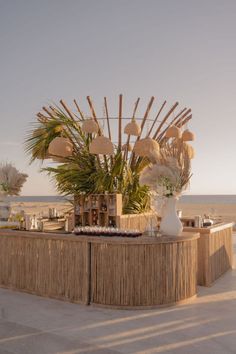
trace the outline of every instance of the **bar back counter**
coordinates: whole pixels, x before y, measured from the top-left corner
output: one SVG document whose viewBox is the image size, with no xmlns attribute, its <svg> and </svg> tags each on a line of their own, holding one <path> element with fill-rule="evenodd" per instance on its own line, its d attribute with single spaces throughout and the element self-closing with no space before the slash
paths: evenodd
<svg viewBox="0 0 236 354">
<path fill-rule="evenodd" d="M 108 237 L 93 237 L 1 230 L 0 235 L 0 286 L 23 291 L 33 294 L 86 304 L 93 304 L 118 308 L 137 308 L 173 305 L 194 297 L 197 292 L 197 241 L 199 237 L 198 233 L 184 233 L 178 237 L 140 237 L 136 238 Z"/>
<path fill-rule="evenodd" d="M 221 276 L 227 271 L 232 268 L 233 262 L 233 248 L 232 233 L 233 223 L 220 223 L 209 227 L 199 228 L 185 227 L 184 231 L 196 233 L 196 232 L 200 234 L 200 238 L 198 240 L 198 285 L 205 286 L 210 286 Z"/>
</svg>

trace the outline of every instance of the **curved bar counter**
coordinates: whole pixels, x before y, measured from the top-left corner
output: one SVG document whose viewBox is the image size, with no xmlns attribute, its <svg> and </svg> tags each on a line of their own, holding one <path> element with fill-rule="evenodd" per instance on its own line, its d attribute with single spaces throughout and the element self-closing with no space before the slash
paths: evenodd
<svg viewBox="0 0 236 354">
<path fill-rule="evenodd" d="M 134 308 L 151 307 L 175 304 L 186 300 L 196 295 L 197 253 L 197 240 L 200 234 L 194 233 L 184 233 L 178 237 L 168 237 L 170 236 L 129 238 L 117 237 L 92 237 L 17 231 L 0 230 L 0 286 L 28 292 L 34 294 L 75 302 L 122 308 Z"/>
</svg>

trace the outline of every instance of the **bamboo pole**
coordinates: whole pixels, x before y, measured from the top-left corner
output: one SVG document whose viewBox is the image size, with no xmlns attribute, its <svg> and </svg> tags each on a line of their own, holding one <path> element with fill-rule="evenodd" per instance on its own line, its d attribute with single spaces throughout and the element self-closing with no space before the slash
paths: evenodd
<svg viewBox="0 0 236 354">
<path fill-rule="evenodd" d="M 128 148 L 130 140 L 130 135 L 128 135 L 126 145 L 126 149 L 124 153 L 124 158 L 126 162 L 128 158 Z M 137 101 L 135 103 L 133 112 L 132 117 L 132 119 L 134 119 L 140 99 L 140 97 L 138 97 Z"/>
<path fill-rule="evenodd" d="M 159 118 L 160 114 L 162 111 L 164 107 L 167 102 L 166 100 L 165 100 L 162 105 L 158 112 L 156 117 L 146 137 L 149 137 L 153 129 L 155 124 L 156 124 L 157 119 Z"/>
<path fill-rule="evenodd" d="M 149 102 L 145 113 L 141 124 L 141 132 L 139 136 L 138 136 L 136 141 L 140 139 L 144 128 L 145 123 L 147 119 L 153 103 L 154 99 L 155 99 L 154 96 L 152 96 Z"/>
<path fill-rule="evenodd" d="M 118 136 L 118 148 L 121 152 L 122 142 L 122 101 L 123 97 L 121 93 L 119 96 L 119 115 L 118 120 L 119 118 Z"/>
<path fill-rule="evenodd" d="M 38 121 L 42 123 L 48 122 L 47 121 L 51 118 L 46 116 L 45 116 L 41 113 L 40 112 L 35 115 L 38 117 Z"/>
<path fill-rule="evenodd" d="M 91 96 L 87 96 L 87 101 L 88 101 L 91 112 L 94 119 L 98 125 L 99 129 L 99 135 L 101 135 L 101 131 L 99 123 L 97 119 L 97 118 L 93 105 L 92 101 L 90 97 Z"/>
<path fill-rule="evenodd" d="M 112 140 L 110 125 L 109 115 L 108 110 L 107 98 L 105 97 L 104 96 L 104 101 L 105 113 L 107 121 L 108 133 L 109 139 Z M 114 161 L 112 156 L 110 156 L 111 165 L 112 164 L 113 164 Z"/>
<path fill-rule="evenodd" d="M 52 112 L 56 113 L 56 109 L 52 106 L 50 104 L 49 108 L 53 111 Z"/>
<path fill-rule="evenodd" d="M 73 114 L 65 102 L 61 99 L 60 101 L 59 101 L 65 110 L 73 121 L 76 122 L 76 121 Z"/>
<path fill-rule="evenodd" d="M 149 114 L 151 108 L 154 100 L 155 99 L 154 96 L 152 96 L 147 106 L 147 108 L 142 121 L 141 126 L 141 130 L 140 134 L 137 138 L 135 143 L 140 140 L 144 126 Z M 134 163 L 135 158 L 135 154 L 132 150 L 130 161 L 130 165 L 131 167 Z"/>
<path fill-rule="evenodd" d="M 75 119 L 73 114 L 67 105 L 64 101 L 64 100 L 60 99 L 62 100 L 59 101 L 60 103 L 68 114 L 69 116 L 76 125 L 77 127 L 77 123 Z M 68 130 L 80 147 L 82 147 L 81 143 L 77 138 L 72 130 L 68 124 L 66 124 L 66 126 Z M 67 134 L 67 135 L 69 139 L 69 134 Z M 65 129 L 63 130 L 67 133 Z M 79 150 L 76 147 L 77 151 Z"/>
<path fill-rule="evenodd" d="M 154 135 L 153 134 L 153 139 L 156 139 L 158 135 L 158 134 L 161 130 L 162 127 L 168 119 L 169 117 L 178 105 L 180 103 L 176 102 L 167 113 L 163 119 L 161 123 L 157 129 Z"/>
<path fill-rule="evenodd" d="M 191 114 L 178 124 L 178 128 L 179 126 L 180 128 L 185 125 L 188 121 L 192 119 L 192 114 Z"/>
<path fill-rule="evenodd" d="M 90 96 L 87 96 L 87 100 L 89 104 L 92 115 L 97 124 L 99 129 L 98 131 L 98 135 L 101 135 L 102 134 L 99 123 L 97 119 L 96 113 L 91 99 Z M 104 160 L 107 171 L 109 171 L 108 166 L 107 159 L 106 155 L 103 155 Z M 99 155 L 97 155 L 97 160 L 100 167 L 101 167 L 101 163 L 99 157 Z"/>
<path fill-rule="evenodd" d="M 191 110 L 192 109 L 188 109 L 184 114 L 184 115 L 177 120 L 175 124 L 177 124 L 184 118 L 190 114 Z"/>
<path fill-rule="evenodd" d="M 55 118 L 53 114 L 44 106 L 44 107 L 41 108 L 52 118 Z"/>
<path fill-rule="evenodd" d="M 174 125 L 177 126 L 179 128 L 180 128 L 184 125 L 190 120 L 191 120 L 192 116 L 192 114 L 189 115 L 189 116 L 185 118 L 183 117 L 181 118 L 177 124 Z M 158 140 L 161 145 L 161 141 L 162 142 L 164 138 L 165 140 L 164 132 L 165 134 L 164 130 L 158 137 Z"/>
<path fill-rule="evenodd" d="M 74 102 L 77 109 L 79 113 L 82 120 L 84 120 L 85 119 L 83 114 L 75 98 L 73 101 Z"/>
<path fill-rule="evenodd" d="M 104 103 L 105 111 L 107 122 L 108 132 L 109 138 L 111 141 L 111 131 L 110 126 L 109 115 L 108 110 L 107 99 L 108 98 L 104 97 Z"/>
<path fill-rule="evenodd" d="M 184 112 L 183 118 L 184 117 L 188 114 L 187 112 L 191 111 L 191 109 L 186 111 L 187 108 L 183 108 L 185 109 L 181 110 L 177 116 L 175 116 L 165 129 L 155 138 L 159 140 L 160 140 L 166 132 L 171 126 L 175 124 L 175 125 L 182 119 L 181 117 Z M 176 123 L 177 118 L 178 120 Z"/>
</svg>

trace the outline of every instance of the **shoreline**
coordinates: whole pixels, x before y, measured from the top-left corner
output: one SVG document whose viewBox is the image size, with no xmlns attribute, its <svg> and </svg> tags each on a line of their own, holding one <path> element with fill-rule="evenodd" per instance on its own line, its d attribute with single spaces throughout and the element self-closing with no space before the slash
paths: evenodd
<svg viewBox="0 0 236 354">
<path fill-rule="evenodd" d="M 236 222 L 236 204 L 226 204 L 198 203 L 188 203 L 179 201 L 177 207 L 180 210 L 182 210 L 182 217 L 193 217 L 199 215 L 204 216 L 204 214 L 208 215 L 211 217 L 219 219 L 226 222 Z M 11 205 L 13 213 L 20 213 L 21 210 L 24 210 L 26 214 L 33 214 L 37 215 L 42 214 L 47 216 L 49 208 L 55 208 L 60 213 L 64 213 L 69 211 L 73 209 L 73 205 L 67 201 L 51 202 L 33 202 L 11 202 Z"/>
</svg>

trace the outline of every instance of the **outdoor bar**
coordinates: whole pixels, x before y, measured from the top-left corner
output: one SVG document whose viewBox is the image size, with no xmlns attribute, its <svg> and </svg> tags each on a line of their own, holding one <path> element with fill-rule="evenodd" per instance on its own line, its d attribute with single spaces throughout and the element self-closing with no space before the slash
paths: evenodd
<svg viewBox="0 0 236 354">
<path fill-rule="evenodd" d="M 185 108 L 176 113 L 178 101 L 166 110 L 166 100 L 161 104 L 153 118 L 148 118 L 155 98 L 151 96 L 142 117 L 136 117 L 140 98 L 136 100 L 132 114 L 127 117 L 123 112 L 123 95 L 119 95 L 118 116 L 112 117 L 108 112 L 108 99 L 104 97 L 104 117 L 97 115 L 90 95 L 87 100 L 90 112 L 88 117 L 82 112 L 76 99 L 72 110 L 63 100 L 56 104 L 45 107 L 37 114 L 37 121 L 26 140 L 26 150 L 32 160 L 50 160 L 50 166 L 43 168 L 54 180 L 59 194 L 70 196 L 71 208 L 69 217 L 59 217 L 52 210 L 45 216 L 18 215 L 18 221 L 12 223 L 8 195 L 18 195 L 27 177 L 9 164 L 2 165 L 0 169 L 0 279 L 0 286 L 43 296 L 84 304 L 120 308 L 142 308 L 174 305 L 193 298 L 197 293 L 197 285 L 209 286 L 232 266 L 232 224 L 217 224 L 210 227 L 193 227 L 193 221 L 180 220 L 175 208 L 179 197 L 189 186 L 191 175 L 191 161 L 194 156 L 194 149 L 189 143 L 195 140 L 194 133 L 189 130 L 187 124 L 192 118 L 191 109 Z M 20 230 L 7 230 L 2 228 L 11 228 L 18 225 Z M 125 119 L 129 122 L 122 128 Z M 116 131 L 117 137 L 112 137 Z"/>
<path fill-rule="evenodd" d="M 95 237 L 40 233 L 6 230 L 1 230 L 0 235 L 0 286 L 42 296 L 50 297 L 78 303 L 99 305 L 120 308 L 134 308 L 166 306 L 177 304 L 192 298 L 197 295 L 197 245 L 198 233 L 184 233 L 178 237 L 174 236 L 128 238 L 124 237 Z"/>
</svg>

